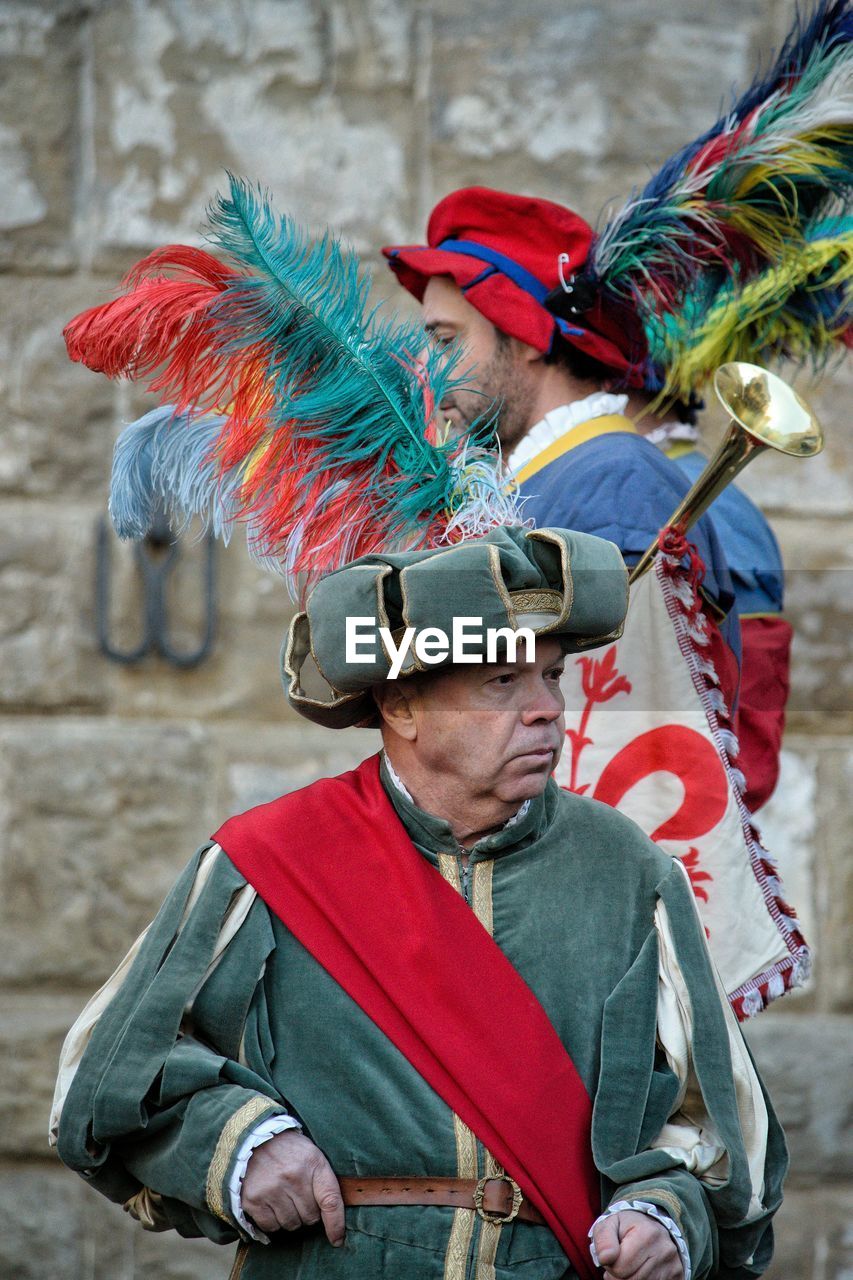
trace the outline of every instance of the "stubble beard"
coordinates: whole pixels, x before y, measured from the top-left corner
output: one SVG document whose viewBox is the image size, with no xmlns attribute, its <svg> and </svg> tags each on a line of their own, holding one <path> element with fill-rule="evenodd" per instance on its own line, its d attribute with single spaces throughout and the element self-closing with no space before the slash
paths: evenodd
<svg viewBox="0 0 853 1280">
<path fill-rule="evenodd" d="M 505 460 L 529 431 L 529 408 L 532 398 L 532 390 L 521 375 L 513 354 L 509 338 L 498 330 L 495 349 L 489 361 L 482 367 L 477 381 L 478 389 L 465 391 L 456 396 L 456 407 L 462 418 L 461 433 L 469 434 L 473 428 L 478 434 L 485 433 L 489 442 L 500 449 Z"/>
<path fill-rule="evenodd" d="M 496 408 L 494 424 L 495 437 L 504 458 L 508 457 L 528 432 L 530 425 L 530 407 L 533 397 L 533 390 L 513 356 L 509 338 L 499 333 L 499 339 L 492 362 L 494 372 L 495 386 L 500 386 L 500 401 Z"/>
</svg>

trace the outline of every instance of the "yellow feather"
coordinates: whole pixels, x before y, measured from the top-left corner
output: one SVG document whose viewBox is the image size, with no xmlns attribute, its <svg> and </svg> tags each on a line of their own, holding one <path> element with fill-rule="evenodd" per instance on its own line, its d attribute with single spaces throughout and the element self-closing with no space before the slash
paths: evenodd
<svg viewBox="0 0 853 1280">
<path fill-rule="evenodd" d="M 660 398 L 685 398 L 705 382 L 720 364 L 736 360 L 751 360 L 755 354 L 755 325 L 763 320 L 762 341 L 768 345 L 782 341 L 794 358 L 807 356 L 809 352 L 835 339 L 844 327 L 844 322 L 807 328 L 797 318 L 782 312 L 787 300 L 795 290 L 809 287 L 809 280 L 838 259 L 838 264 L 829 277 L 820 279 L 813 287 L 823 289 L 848 284 L 853 280 L 853 235 L 852 231 L 844 235 L 809 242 L 788 253 L 780 263 L 737 291 L 729 290 L 716 303 L 698 327 L 684 327 L 677 335 L 670 335 L 668 342 L 673 355 L 668 363 L 666 384 Z"/>
<path fill-rule="evenodd" d="M 252 480 L 256 472 L 261 465 L 269 451 L 273 441 L 272 437 L 268 437 L 253 449 L 244 463 L 241 484 L 244 490 L 251 487 Z"/>
</svg>

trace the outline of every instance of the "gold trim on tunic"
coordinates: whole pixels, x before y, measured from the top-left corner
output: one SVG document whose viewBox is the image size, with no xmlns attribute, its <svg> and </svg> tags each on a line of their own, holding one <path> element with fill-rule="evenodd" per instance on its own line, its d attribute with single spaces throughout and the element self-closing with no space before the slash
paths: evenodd
<svg viewBox="0 0 853 1280">
<path fill-rule="evenodd" d="M 475 914 L 491 937 L 494 932 L 493 893 L 493 879 L 494 861 L 489 860 L 472 865 L 472 903 Z M 479 1280 L 495 1280 L 495 1260 L 503 1224 L 485 1219 L 481 1223 L 476 1274 Z M 489 1151 L 485 1148 L 485 1162 L 484 1177 L 501 1177 L 505 1171 Z"/>
<path fill-rule="evenodd" d="M 444 1280 L 465 1280 L 468 1258 L 474 1227 L 474 1211 L 466 1208 L 459 1208 L 454 1211 L 445 1257 Z M 476 1137 L 455 1112 L 453 1116 L 457 1156 L 457 1176 L 476 1180 L 478 1174 Z M 462 887 L 458 863 L 455 855 L 438 853 L 439 869 L 443 877 L 460 895 Z"/>
<path fill-rule="evenodd" d="M 682 1215 L 683 1207 L 678 1198 L 667 1189 L 653 1186 L 643 1190 L 643 1197 L 656 1201 L 660 1201 L 660 1206 L 666 1210 L 676 1223 L 679 1229 L 683 1231 Z"/>
<path fill-rule="evenodd" d="M 444 1280 L 465 1280 L 475 1223 L 474 1209 L 460 1208 L 455 1210 L 445 1258 Z M 471 865 L 471 905 L 476 917 L 491 936 L 493 932 L 493 862 L 489 860 Z M 495 1280 L 495 1262 L 502 1224 L 483 1219 L 480 1224 L 476 1273 L 478 1280 Z M 457 1176 L 476 1179 L 479 1175 L 476 1138 L 473 1131 L 454 1113 L 454 1128 L 457 1150 Z M 463 892 L 457 856 L 449 854 L 438 854 L 439 869 L 444 879 L 458 892 Z M 489 1151 L 485 1150 L 485 1177 L 497 1177 L 503 1175 L 503 1169 Z"/>
<path fill-rule="evenodd" d="M 481 1227 L 476 1275 L 478 1280 L 495 1280 L 495 1264 L 498 1245 L 503 1224 L 490 1220 L 483 1220 Z M 504 1169 L 486 1149 L 485 1158 L 485 1178 L 503 1177 Z"/>
<path fill-rule="evenodd" d="M 241 1107 L 228 1119 L 219 1137 L 207 1174 L 205 1192 L 206 1202 L 212 1213 L 233 1226 L 233 1221 L 226 1207 L 226 1189 L 224 1185 L 233 1156 L 244 1134 L 254 1123 L 275 1110 L 277 1104 L 267 1097 L 256 1095 Z"/>
</svg>

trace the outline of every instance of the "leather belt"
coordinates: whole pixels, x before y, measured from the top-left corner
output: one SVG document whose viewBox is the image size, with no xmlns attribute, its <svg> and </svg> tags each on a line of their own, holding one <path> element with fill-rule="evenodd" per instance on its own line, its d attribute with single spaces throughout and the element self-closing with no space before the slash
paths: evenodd
<svg viewBox="0 0 853 1280">
<path fill-rule="evenodd" d="M 344 1204 L 350 1206 L 436 1205 L 474 1210 L 486 1221 L 500 1222 L 521 1221 L 543 1225 L 545 1220 L 536 1208 L 525 1199 L 519 1185 L 506 1174 L 476 1179 L 415 1177 L 411 1178 L 343 1177 L 339 1179 Z"/>
</svg>

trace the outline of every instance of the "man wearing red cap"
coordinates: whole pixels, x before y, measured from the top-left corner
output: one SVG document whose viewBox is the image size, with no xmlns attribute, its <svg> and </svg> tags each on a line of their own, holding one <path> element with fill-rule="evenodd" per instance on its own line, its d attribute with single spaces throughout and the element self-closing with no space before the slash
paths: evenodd
<svg viewBox="0 0 853 1280">
<path fill-rule="evenodd" d="M 593 239 L 592 227 L 571 210 L 546 200 L 475 187 L 453 192 L 438 204 L 430 217 L 426 246 L 397 246 L 383 250 L 400 282 L 423 304 L 426 328 L 436 343 L 461 345 L 467 386 L 442 402 L 444 415 L 459 433 L 496 413 L 495 430 L 508 469 L 526 500 L 525 512 L 539 526 L 566 525 L 613 540 L 629 563 L 638 560 L 681 501 L 703 460 L 692 448 L 690 425 L 664 429 L 647 417 L 647 429 L 681 453 L 679 466 L 645 437 L 641 421 L 654 396 L 643 388 L 648 354 L 643 326 L 630 306 L 600 299 L 581 278 Z M 747 778 L 747 802 L 754 809 L 767 799 L 776 781 L 785 703 L 790 629 L 779 617 L 772 620 L 770 643 L 763 619 L 781 609 L 781 565 L 774 537 L 757 508 L 730 486 L 723 496 L 722 522 L 704 516 L 690 533 L 705 566 L 703 593 L 716 626 L 714 661 L 731 705 L 736 705 L 740 683 L 741 766 Z M 743 680 L 738 610 L 763 618 L 745 636 Z M 751 695 L 756 677 L 763 684 L 756 698 Z"/>
</svg>

